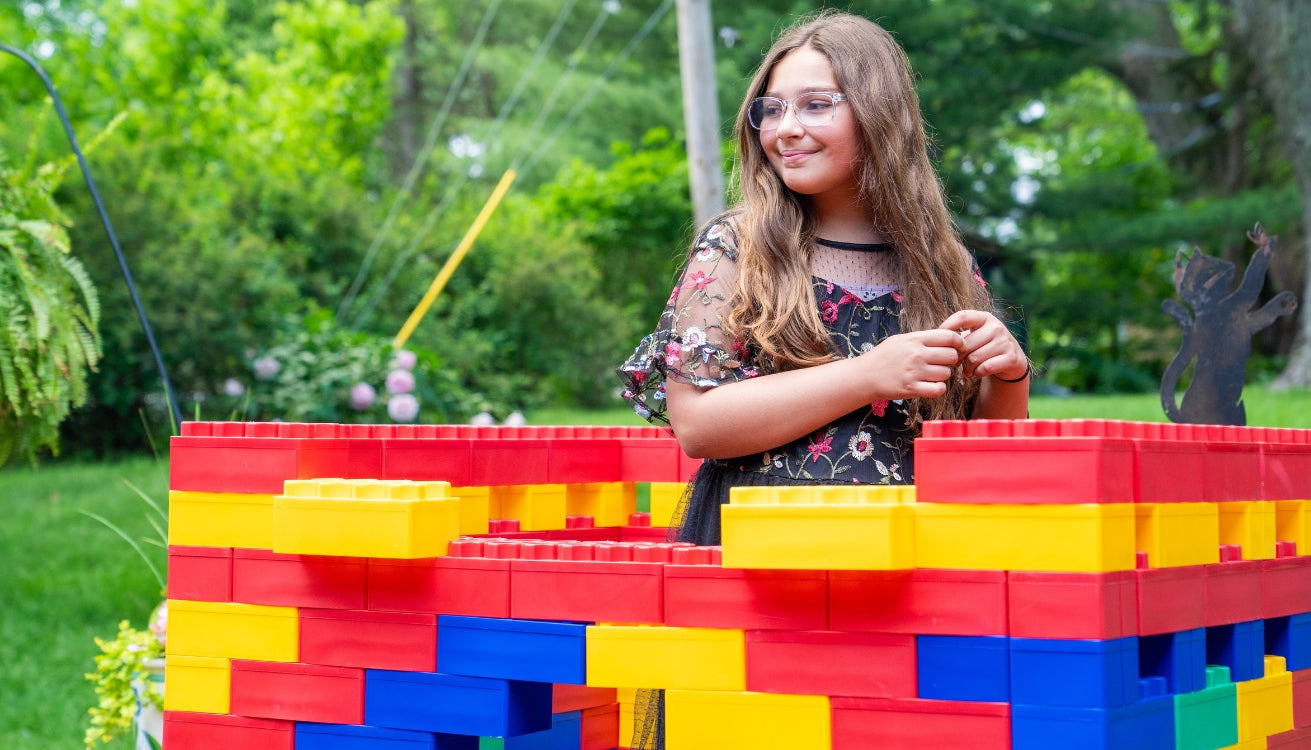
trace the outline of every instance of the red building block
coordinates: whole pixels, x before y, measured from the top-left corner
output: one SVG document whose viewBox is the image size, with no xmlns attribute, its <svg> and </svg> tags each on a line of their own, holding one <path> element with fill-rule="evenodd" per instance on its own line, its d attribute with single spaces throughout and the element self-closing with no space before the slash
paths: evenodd
<svg viewBox="0 0 1311 750">
<path fill-rule="evenodd" d="M 1000 571 L 915 569 L 906 571 L 829 571 L 829 629 L 842 631 L 953 635 L 1006 635 L 1008 631 L 1006 572 Z"/>
<path fill-rule="evenodd" d="M 305 439 L 293 438 L 194 437 L 175 436 L 170 439 L 170 488 L 174 490 L 271 494 L 281 494 L 286 480 L 336 476 L 341 476 L 349 465 L 347 441 L 331 438 Z"/>
<path fill-rule="evenodd" d="M 604 553 L 623 548 L 622 542 L 608 548 L 605 543 L 565 543 L 563 547 L 537 549 L 525 546 L 520 557 L 537 556 L 544 559 L 519 559 L 510 561 L 511 585 L 510 617 L 521 619 L 562 620 L 589 622 L 663 623 L 663 563 L 656 561 L 630 561 L 637 549 L 629 549 L 623 556 L 631 559 L 585 559 L 589 557 L 617 557 Z M 548 559 L 558 555 L 562 550 L 575 559 Z"/>
<path fill-rule="evenodd" d="M 1010 750 L 1010 705 L 1002 703 L 966 702 L 914 699 L 834 698 L 832 702 L 832 746 L 833 750 L 959 750 Z"/>
<path fill-rule="evenodd" d="M 1204 601 L 1204 625 L 1208 627 L 1263 619 L 1263 560 L 1227 562 L 1203 565 L 1205 590 Z"/>
<path fill-rule="evenodd" d="M 1009 600 L 1009 633 L 1012 637 L 1105 640 L 1138 635 L 1137 580 L 1132 570 L 1101 573 L 1036 572 L 1012 571 L 1007 573 Z"/>
<path fill-rule="evenodd" d="M 1134 496 L 1134 457 L 1133 440 L 1091 437 L 1038 438 L 974 437 L 964 438 L 918 439 L 915 444 L 916 491 L 918 502 L 989 504 L 1076 504 L 1133 502 Z M 999 481 L 998 466 L 1007 466 L 1005 481 Z"/>
<path fill-rule="evenodd" d="M 233 602 L 278 606 L 359 609 L 366 608 L 367 563 L 365 559 L 348 557 L 284 554 L 258 549 L 236 549 L 233 556 Z"/>
<path fill-rule="evenodd" d="M 1137 634 L 1143 636 L 1175 632 L 1203 627 L 1205 623 L 1204 608 L 1205 597 L 1204 566 L 1186 566 L 1173 568 L 1141 569 L 1133 571 L 1137 582 L 1138 623 Z"/>
<path fill-rule="evenodd" d="M 651 482 L 670 482 L 685 481 L 688 477 L 682 473 L 680 465 L 683 455 L 681 448 L 675 440 L 666 434 L 660 437 L 631 437 L 618 439 L 620 454 L 620 470 L 619 481 Z"/>
<path fill-rule="evenodd" d="M 1262 475 L 1261 458 L 1261 444 L 1245 434 L 1241 436 L 1237 428 L 1233 426 L 1207 425 L 1209 435 L 1204 444 L 1203 479 L 1203 500 L 1212 502 L 1256 500 L 1262 498 L 1261 479 Z"/>
<path fill-rule="evenodd" d="M 757 692 L 862 697 L 892 697 L 913 698 L 917 695 L 916 636 L 908 634 L 901 635 L 820 631 L 747 631 L 746 636 L 746 690 Z"/>
<path fill-rule="evenodd" d="M 609 706 L 617 702 L 617 690 L 613 688 L 597 688 L 584 685 L 575 685 L 555 683 L 552 689 L 552 705 L 551 712 L 555 714 L 581 710 L 591 708 Z"/>
<path fill-rule="evenodd" d="M 1294 722 L 1294 727 L 1311 727 L 1311 669 L 1292 671 L 1292 691 Z"/>
<path fill-rule="evenodd" d="M 448 557 L 414 560 L 401 560 L 370 558 L 368 562 L 368 610 L 477 616 L 506 618 L 510 616 L 510 572 L 508 559 Z"/>
<path fill-rule="evenodd" d="M 1266 750 L 1306 750 L 1311 747 L 1311 727 L 1305 727 L 1267 736 Z"/>
<path fill-rule="evenodd" d="M 167 599 L 220 602 L 232 602 L 232 548 L 206 547 L 170 545 L 168 549 L 168 570 Z"/>
<path fill-rule="evenodd" d="M 407 671 L 435 672 L 437 634 L 436 615 L 329 609 L 303 609 L 299 610 L 299 660 L 308 664 Z"/>
<path fill-rule="evenodd" d="M 472 457 L 469 439 L 441 438 L 424 439 L 410 438 L 383 439 L 383 473 L 378 477 L 384 479 L 400 479 L 416 481 L 448 481 L 454 486 L 472 486 Z"/>
<path fill-rule="evenodd" d="M 547 482 L 564 484 L 619 481 L 621 472 L 621 451 L 619 441 L 608 437 L 586 438 L 556 438 L 547 440 Z"/>
<path fill-rule="evenodd" d="M 548 441 L 544 439 L 518 439 L 489 431 L 472 440 L 470 444 L 470 476 L 468 484 L 475 486 L 548 484 L 549 469 Z"/>
<path fill-rule="evenodd" d="M 1293 556 L 1261 561 L 1263 571 L 1262 594 L 1262 617 L 1267 619 L 1311 612 L 1311 556 Z"/>
<path fill-rule="evenodd" d="M 583 709 L 581 715 L 581 736 L 579 750 L 611 750 L 619 745 L 619 703 L 613 703 L 609 705 Z"/>
<path fill-rule="evenodd" d="M 1204 495 L 1203 480 L 1204 443 L 1171 439 L 1144 439 L 1135 441 L 1135 461 L 1134 465 L 1135 501 L 1147 503 L 1178 502 L 1201 502 Z"/>
<path fill-rule="evenodd" d="M 672 626 L 759 630 L 828 630 L 828 580 L 827 571 L 726 569 L 716 565 L 673 565 L 665 566 L 665 624 Z"/>
<path fill-rule="evenodd" d="M 243 750 L 294 750 L 295 724 L 291 721 L 250 718 L 244 716 L 165 711 L 164 716 L 163 745 L 171 750 L 214 750 L 218 749 Z"/>
<path fill-rule="evenodd" d="M 231 710 L 233 714 L 263 718 L 339 724 L 362 724 L 364 716 L 364 669 L 322 666 L 307 664 L 233 660 L 231 666 Z"/>
<path fill-rule="evenodd" d="M 1306 500 L 1308 493 L 1307 489 L 1311 484 L 1311 445 L 1287 442 L 1291 437 L 1280 437 L 1277 442 L 1266 442 L 1262 444 L 1262 500 Z"/>
</svg>

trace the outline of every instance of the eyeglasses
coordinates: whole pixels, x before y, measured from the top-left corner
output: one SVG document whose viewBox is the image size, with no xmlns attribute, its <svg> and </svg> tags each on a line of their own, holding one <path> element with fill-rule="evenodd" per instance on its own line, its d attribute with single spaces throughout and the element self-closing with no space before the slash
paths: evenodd
<svg viewBox="0 0 1311 750">
<path fill-rule="evenodd" d="M 845 99 L 845 94 L 832 92 L 809 92 L 800 95 L 790 102 L 776 97 L 760 97 L 753 100 L 747 112 L 749 124 L 756 130 L 773 130 L 779 126 L 788 108 L 792 107 L 795 116 L 802 125 L 810 127 L 826 125 L 833 120 L 837 104 Z"/>
</svg>

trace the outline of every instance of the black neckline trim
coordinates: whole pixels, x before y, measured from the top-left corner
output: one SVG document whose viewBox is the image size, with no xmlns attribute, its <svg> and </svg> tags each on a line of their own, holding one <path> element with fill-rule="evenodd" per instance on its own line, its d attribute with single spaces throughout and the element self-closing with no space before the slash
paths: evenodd
<svg viewBox="0 0 1311 750">
<path fill-rule="evenodd" d="M 832 240 L 816 237 L 814 240 L 817 244 L 836 249 L 843 250 L 870 252 L 875 252 L 888 251 L 893 249 L 893 245 L 888 243 L 851 243 Z"/>
</svg>

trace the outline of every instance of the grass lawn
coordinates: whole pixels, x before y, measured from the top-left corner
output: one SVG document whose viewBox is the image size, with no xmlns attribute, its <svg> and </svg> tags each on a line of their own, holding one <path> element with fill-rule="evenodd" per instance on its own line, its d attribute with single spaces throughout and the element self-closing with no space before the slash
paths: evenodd
<svg viewBox="0 0 1311 750">
<path fill-rule="evenodd" d="M 123 481 L 128 480 L 162 503 L 167 497 L 167 464 L 146 458 L 99 464 L 51 462 L 36 470 L 23 466 L 0 470 L 0 626 L 0 697 L 0 747 L 24 750 L 75 750 L 80 747 L 93 692 L 83 675 L 93 668 L 94 637 L 113 637 L 119 620 L 126 618 L 140 628 L 161 596 L 158 584 L 134 551 L 111 531 L 77 511 L 84 509 L 102 514 L 137 538 L 152 535 L 145 504 Z M 1033 399 L 1031 410 L 1034 418 L 1094 418 L 1165 421 L 1157 395 L 1156 394 Z M 1311 428 L 1311 390 L 1277 394 L 1250 388 L 1246 396 L 1249 425 Z M 600 411 L 540 410 L 528 414 L 532 424 L 640 425 L 645 423 L 625 407 Z M 146 546 L 162 571 L 166 558 L 164 551 Z M 123 740 L 103 747 L 126 750 L 132 743 Z"/>
<path fill-rule="evenodd" d="M 112 638 L 122 618 L 141 628 L 163 595 L 158 584 L 136 553 L 109 529 L 78 512 L 82 508 L 102 515 L 137 537 L 154 535 L 145 517 L 146 504 L 122 482 L 125 478 L 161 503 L 167 498 L 167 465 L 149 458 L 93 465 L 50 463 L 35 471 L 23 465 L 0 471 L 0 633 L 0 697 L 0 748 L 31 750 L 74 750 L 81 748 L 87 709 L 94 699 L 93 687 L 82 675 L 94 669 L 95 637 Z M 165 551 L 147 546 L 161 572 L 166 564 Z M 133 745 L 125 740 L 101 747 L 125 749 Z"/>
</svg>

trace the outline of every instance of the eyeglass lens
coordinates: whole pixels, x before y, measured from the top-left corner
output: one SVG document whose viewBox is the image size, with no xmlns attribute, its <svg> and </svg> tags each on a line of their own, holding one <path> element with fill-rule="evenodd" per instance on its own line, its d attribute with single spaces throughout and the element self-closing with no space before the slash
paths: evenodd
<svg viewBox="0 0 1311 750">
<path fill-rule="evenodd" d="M 753 127 L 759 130 L 777 129 L 790 105 L 799 123 L 808 126 L 818 126 L 832 122 L 837 102 L 842 100 L 842 94 L 816 92 L 803 94 L 790 102 L 774 97 L 760 97 L 754 100 L 748 110 L 748 120 Z"/>
</svg>

